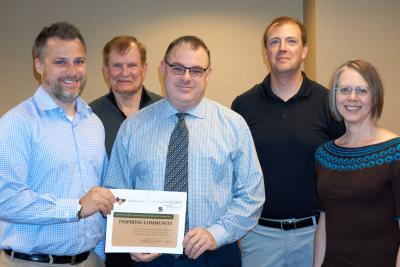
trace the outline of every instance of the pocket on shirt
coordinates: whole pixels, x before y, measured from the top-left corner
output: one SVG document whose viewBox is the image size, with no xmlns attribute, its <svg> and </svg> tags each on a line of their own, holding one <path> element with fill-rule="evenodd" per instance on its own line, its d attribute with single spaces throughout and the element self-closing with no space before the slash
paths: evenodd
<svg viewBox="0 0 400 267">
<path fill-rule="evenodd" d="M 145 158 L 139 160 L 133 170 L 134 175 L 136 180 L 135 189 L 152 190 L 163 190 L 164 184 L 165 167 L 163 163 L 165 160 L 162 156 L 158 156 L 153 159 Z"/>
</svg>

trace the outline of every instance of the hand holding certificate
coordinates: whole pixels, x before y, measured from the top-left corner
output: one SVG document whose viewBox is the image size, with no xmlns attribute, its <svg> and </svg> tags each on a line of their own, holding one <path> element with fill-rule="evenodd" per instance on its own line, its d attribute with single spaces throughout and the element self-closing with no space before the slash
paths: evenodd
<svg viewBox="0 0 400 267">
<path fill-rule="evenodd" d="M 111 214 L 107 216 L 106 246 L 105 249 L 107 253 L 114 252 L 145 253 L 162 253 L 183 254 L 182 242 L 184 237 L 185 216 L 186 208 L 186 197 L 187 193 L 183 192 L 151 191 L 141 190 L 110 189 L 117 199 Z"/>
</svg>

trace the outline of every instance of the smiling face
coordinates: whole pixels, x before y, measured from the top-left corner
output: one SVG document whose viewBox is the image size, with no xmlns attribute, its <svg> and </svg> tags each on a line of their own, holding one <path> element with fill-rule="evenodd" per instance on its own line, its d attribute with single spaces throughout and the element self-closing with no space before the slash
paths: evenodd
<svg viewBox="0 0 400 267">
<path fill-rule="evenodd" d="M 146 75 L 147 69 L 147 64 L 141 62 L 141 57 L 140 52 L 136 44 L 132 43 L 126 51 L 119 53 L 116 49 L 112 49 L 109 55 L 108 64 L 102 68 L 103 74 L 111 89 L 115 94 L 133 94 L 141 90 Z"/>
<path fill-rule="evenodd" d="M 301 65 L 307 54 L 307 47 L 302 44 L 301 29 L 294 23 L 284 23 L 286 24 L 272 26 L 267 33 L 267 40 L 265 50 L 265 55 L 271 68 L 271 72 L 275 74 L 294 72 L 301 72 Z"/>
<path fill-rule="evenodd" d="M 371 115 L 372 102 L 372 98 L 370 89 L 368 89 L 368 93 L 363 95 L 357 94 L 353 88 L 351 93 L 346 95 L 341 93 L 339 89 L 345 87 L 354 88 L 358 87 L 365 88 L 369 88 L 368 84 L 362 76 L 356 70 L 346 67 L 345 67 L 340 75 L 338 79 L 336 93 L 335 95 L 336 99 L 336 106 L 338 111 L 346 124 L 357 124 L 368 123 L 373 121 Z"/>
<path fill-rule="evenodd" d="M 87 71 L 85 57 L 85 48 L 79 39 L 69 40 L 62 40 L 57 37 L 52 37 L 47 40 L 41 59 L 35 57 L 35 69 L 41 76 L 42 84 L 43 88 L 47 91 L 57 104 L 61 105 L 70 104 L 82 93 L 86 82 Z"/>
<path fill-rule="evenodd" d="M 177 109 L 182 112 L 189 110 L 198 104 L 204 96 L 208 81 L 209 76 L 212 70 L 211 68 L 207 68 L 209 65 L 209 59 L 207 53 L 204 48 L 199 47 L 195 50 L 190 43 L 182 43 L 174 47 L 170 52 L 167 59 L 168 63 L 172 65 L 179 65 L 190 68 L 193 67 L 199 67 L 204 69 L 207 69 L 203 75 L 199 77 L 193 77 L 186 68 L 185 72 L 181 75 L 177 75 L 171 72 L 169 65 L 164 61 L 162 61 L 160 69 L 164 79 L 164 83 L 166 91 L 166 97 L 171 104 Z"/>
</svg>

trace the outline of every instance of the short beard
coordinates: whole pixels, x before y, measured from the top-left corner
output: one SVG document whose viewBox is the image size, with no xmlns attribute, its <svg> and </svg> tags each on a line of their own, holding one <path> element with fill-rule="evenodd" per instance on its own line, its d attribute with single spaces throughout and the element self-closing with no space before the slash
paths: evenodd
<svg viewBox="0 0 400 267">
<path fill-rule="evenodd" d="M 52 91 L 55 98 L 56 98 L 62 102 L 67 103 L 71 103 L 75 101 L 82 93 L 84 89 L 86 82 L 86 80 L 82 78 L 81 77 L 80 82 L 79 91 L 76 93 L 69 94 L 65 92 L 64 88 L 60 85 L 60 82 L 55 83 Z"/>
<path fill-rule="evenodd" d="M 81 94 L 83 92 L 84 86 L 85 84 L 83 83 L 80 87 L 78 92 L 73 94 L 68 94 L 64 92 L 60 86 L 58 86 L 55 88 L 54 95 L 56 98 L 63 102 L 70 103 L 74 102 Z"/>
</svg>

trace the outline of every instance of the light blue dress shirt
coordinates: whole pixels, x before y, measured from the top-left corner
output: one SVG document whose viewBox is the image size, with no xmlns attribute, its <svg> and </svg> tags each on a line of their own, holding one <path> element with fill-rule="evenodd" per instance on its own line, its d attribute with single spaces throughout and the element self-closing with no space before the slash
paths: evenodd
<svg viewBox="0 0 400 267">
<path fill-rule="evenodd" d="M 98 213 L 78 222 L 77 213 L 80 208 L 79 199 L 95 185 L 99 185 L 107 164 L 107 159 L 104 143 L 104 129 L 101 122 L 88 105 L 78 98 L 76 102 L 76 111 L 75 116 L 71 122 L 63 110 L 59 108 L 49 95 L 43 88 L 39 87 L 33 97 L 23 102 L 5 114 L 0 120 L 0 249 L 12 249 L 18 252 L 32 254 L 37 253 L 57 255 L 73 255 L 92 250 L 98 245 L 97 253 L 104 257 L 104 244 L 98 242 L 102 239 L 102 231 L 103 217 Z"/>
<path fill-rule="evenodd" d="M 215 239 L 219 247 L 239 239 L 255 226 L 260 215 L 262 206 L 264 202 L 264 186 L 262 173 L 248 126 L 241 116 L 227 108 L 204 98 L 197 106 L 187 112 L 185 119 L 189 134 L 188 160 L 189 164 L 188 191 L 188 204 L 190 228 L 199 227 L 204 227 L 208 229 Z M 114 145 L 104 185 L 111 188 L 120 188 L 154 190 L 163 190 L 168 146 L 171 133 L 178 119 L 175 115 L 178 111 L 165 99 L 143 109 L 125 121 L 121 126 Z"/>
</svg>

